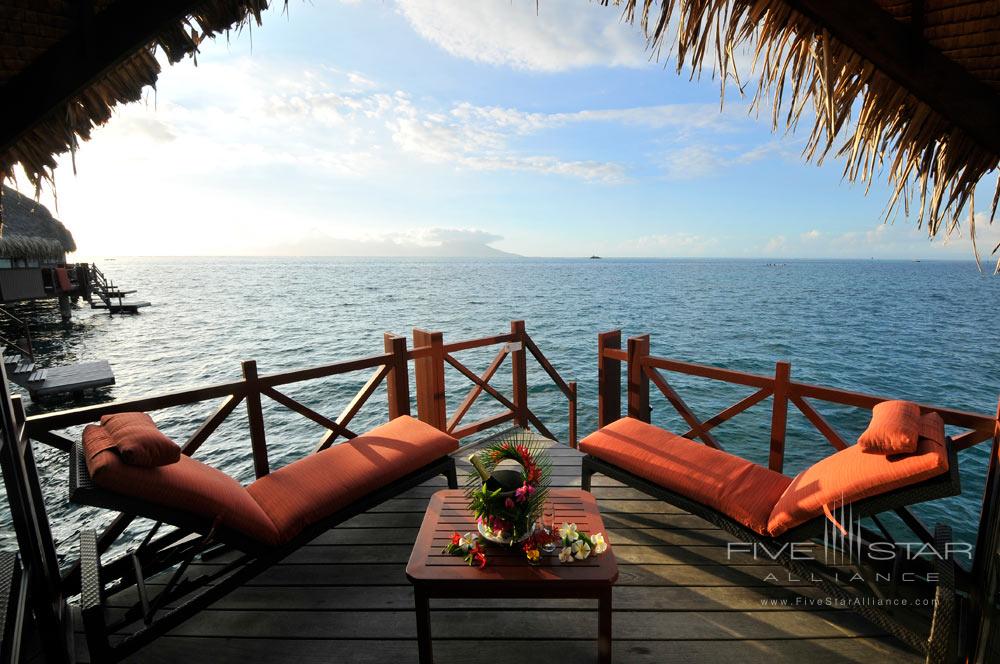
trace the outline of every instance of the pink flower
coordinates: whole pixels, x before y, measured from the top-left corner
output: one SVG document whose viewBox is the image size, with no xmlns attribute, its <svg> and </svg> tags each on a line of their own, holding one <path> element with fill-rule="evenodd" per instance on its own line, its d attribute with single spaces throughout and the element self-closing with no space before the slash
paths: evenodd
<svg viewBox="0 0 1000 664">
<path fill-rule="evenodd" d="M 509 497 L 505 499 L 505 505 L 506 509 L 511 510 L 515 509 L 515 504 L 513 499 Z"/>
<path fill-rule="evenodd" d="M 527 484 L 525 484 L 516 490 L 515 494 L 518 502 L 524 502 L 528 500 L 531 494 L 535 492 L 535 488 Z"/>
</svg>

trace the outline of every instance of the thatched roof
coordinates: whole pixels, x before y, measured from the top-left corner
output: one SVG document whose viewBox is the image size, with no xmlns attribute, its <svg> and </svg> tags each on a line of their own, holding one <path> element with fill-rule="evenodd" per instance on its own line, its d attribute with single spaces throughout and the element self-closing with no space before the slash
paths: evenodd
<svg viewBox="0 0 1000 664">
<path fill-rule="evenodd" d="M 0 114 L 4 119 L 0 136 L 0 173 L 10 174 L 15 163 L 21 165 L 35 187 L 51 175 L 56 156 L 74 149 L 80 140 L 87 140 L 93 128 L 107 121 L 116 105 L 139 100 L 145 87 L 155 85 L 161 69 L 155 55 L 161 51 L 171 64 L 196 53 L 198 45 L 203 39 L 254 20 L 258 25 L 269 0 L 159 0 L 151 3 L 145 0 L 31 0 L 0 0 Z"/>
<path fill-rule="evenodd" d="M 59 259 L 66 253 L 76 251 L 75 241 L 71 233 L 62 222 L 55 218 L 45 206 L 9 187 L 3 185 L 2 204 L 0 211 L 3 232 L 0 238 L 0 257 L 12 258 Z"/>
<path fill-rule="evenodd" d="M 733 52 L 746 45 L 756 52 L 754 102 L 772 110 L 774 125 L 794 128 L 801 117 L 814 116 L 805 156 L 818 161 L 832 154 L 844 160 L 846 177 L 866 183 L 886 177 L 895 189 L 886 213 L 901 209 L 914 216 L 932 237 L 967 220 L 974 240 L 973 196 L 976 185 L 1000 163 L 1000 2 L 993 0 L 599 0 L 622 7 L 628 19 L 641 21 L 654 49 L 672 49 L 679 63 L 699 72 L 708 64 L 726 80 L 735 76 Z M 83 3 L 72 0 L 0 0 L 0 163 L 1 173 L 20 163 L 34 184 L 49 176 L 57 156 L 88 137 L 93 126 L 106 121 L 117 104 L 139 99 L 145 85 L 153 85 L 160 71 L 154 53 L 160 49 L 171 63 L 195 52 L 202 38 L 259 21 L 269 0 L 93 0 Z"/>
</svg>

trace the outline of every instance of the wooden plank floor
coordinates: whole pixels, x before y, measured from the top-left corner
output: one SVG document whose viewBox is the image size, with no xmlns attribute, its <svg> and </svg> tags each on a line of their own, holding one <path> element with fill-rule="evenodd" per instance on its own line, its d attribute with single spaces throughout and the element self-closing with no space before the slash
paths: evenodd
<svg viewBox="0 0 1000 664">
<path fill-rule="evenodd" d="M 796 601 L 820 596 L 812 586 L 789 581 L 779 585 L 763 580 L 769 571 L 786 580 L 783 570 L 746 559 L 726 561 L 726 535 L 703 520 L 599 475 L 593 484 L 621 572 L 614 594 L 614 661 L 642 663 L 738 661 L 742 664 L 757 662 L 869 662 L 877 658 L 915 662 L 921 659 L 854 613 L 842 610 L 796 607 Z M 417 662 L 412 594 L 403 572 L 429 496 L 446 485 L 438 478 L 339 526 L 135 655 L 129 662 L 157 662 L 361 662 L 405 664 Z M 488 602 L 439 600 L 432 602 L 435 656 L 440 663 L 460 659 L 580 662 L 595 661 L 596 603 L 571 600 L 495 600 Z M 580 486 L 580 453 L 560 444 L 550 449 L 554 465 L 553 486 Z M 460 452 L 462 472 L 468 469 L 466 448 Z"/>
</svg>

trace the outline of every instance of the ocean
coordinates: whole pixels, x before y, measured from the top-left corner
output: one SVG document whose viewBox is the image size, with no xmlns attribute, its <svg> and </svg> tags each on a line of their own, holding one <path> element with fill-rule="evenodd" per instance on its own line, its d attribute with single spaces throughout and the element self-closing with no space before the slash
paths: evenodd
<svg viewBox="0 0 1000 664">
<path fill-rule="evenodd" d="M 446 342 L 507 332 L 511 319 L 524 319 L 529 333 L 565 379 L 579 383 L 579 429 L 581 437 L 597 428 L 597 333 L 619 327 L 625 336 L 650 333 L 653 354 L 752 372 L 772 374 L 776 360 L 790 360 L 793 379 L 993 414 L 1000 389 L 1000 345 L 997 340 L 1000 279 L 981 275 L 973 262 L 696 260 L 200 258 L 117 258 L 96 261 L 108 276 L 154 304 L 134 316 L 112 316 L 83 307 L 75 311 L 72 323 L 63 327 L 53 306 L 39 305 L 34 314 L 35 346 L 43 365 L 94 359 L 110 360 L 118 383 L 83 401 L 28 405 L 32 413 L 239 379 L 241 360 L 256 359 L 261 374 L 319 365 L 382 352 L 383 331 L 410 336 L 414 327 L 443 331 Z M 110 515 L 70 506 L 66 500 L 66 455 L 35 443 L 53 527 L 62 554 L 73 549 L 75 533 L 84 526 L 99 527 Z M 916 508 L 928 523 L 950 522 L 959 538 L 974 542 L 988 451 L 985 443 L 960 455 L 964 494 Z M 272 469 L 308 452 L 323 433 L 318 426 L 264 398 L 265 420 Z M 242 406 L 196 455 L 245 482 L 253 478 Z M 725 450 L 767 464 L 770 399 L 716 429 Z M 368 377 L 368 372 L 287 387 L 287 393 L 326 415 L 336 416 Z M 667 378 L 703 420 L 753 390 L 667 373 Z M 529 407 L 563 440 L 567 432 L 567 406 L 561 393 L 529 357 Z M 790 404 L 785 473 L 793 474 L 833 450 Z M 168 434 L 183 441 L 217 405 L 206 404 L 156 413 L 156 419 Z M 821 405 L 819 409 L 846 438 L 853 441 L 868 422 L 865 412 Z M 381 388 L 351 426 L 362 431 L 385 420 L 385 395 Z M 681 433 L 687 428 L 653 387 L 653 421 Z M 450 410 L 460 401 L 472 383 L 450 368 L 446 380 Z M 16 547 L 6 503 L 0 501 L 0 548 Z M 479 374 L 496 350 L 463 352 L 459 358 Z M 484 394 L 467 423 L 500 409 Z M 510 393 L 510 369 L 501 371 L 492 383 Z"/>
</svg>

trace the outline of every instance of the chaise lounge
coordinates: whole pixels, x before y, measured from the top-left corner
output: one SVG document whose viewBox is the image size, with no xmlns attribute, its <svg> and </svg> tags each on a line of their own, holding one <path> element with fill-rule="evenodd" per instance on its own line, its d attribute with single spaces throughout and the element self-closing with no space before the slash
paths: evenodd
<svg viewBox="0 0 1000 664">
<path fill-rule="evenodd" d="M 71 453 L 70 501 L 100 507 L 151 519 L 157 523 L 130 557 L 132 569 L 102 570 L 94 531 L 83 531 L 80 535 L 82 612 L 88 645 L 95 661 L 117 661 L 231 591 L 337 524 L 438 475 L 446 475 L 450 488 L 457 488 L 456 467 L 450 453 L 459 448 L 457 439 L 405 414 L 346 442 L 302 458 L 244 487 L 220 471 L 180 453 L 180 447 L 162 435 L 146 413 L 124 413 L 102 417 L 100 425 L 88 425 Z M 107 623 L 104 600 L 111 579 L 136 584 L 140 601 L 117 622 Z M 195 583 L 180 580 L 194 556 L 211 557 L 216 548 L 232 558 L 216 573 Z M 145 579 L 180 563 L 170 579 L 154 598 Z M 108 638 L 141 618 L 143 625 L 114 643 Z M 177 527 L 175 533 L 152 540 L 161 523 Z"/>
<path fill-rule="evenodd" d="M 860 546 L 866 539 L 859 522 L 862 518 L 924 501 L 961 493 L 955 449 L 945 434 L 942 418 L 931 412 L 912 418 L 912 452 L 878 451 L 857 443 L 826 457 L 792 478 L 726 452 L 691 440 L 630 416 L 616 420 L 580 441 L 580 448 L 586 455 L 582 462 L 582 486 L 589 491 L 593 474 L 601 473 L 697 515 L 744 541 L 767 548 L 769 557 L 843 602 L 856 596 L 814 562 L 792 555 L 787 543 L 844 537 L 850 546 Z M 937 606 L 929 640 L 875 607 L 862 604 L 857 611 L 919 651 L 928 653 L 928 661 L 944 661 L 951 637 L 953 616 L 952 570 L 946 560 L 940 560 L 938 573 Z M 894 412 L 880 419 L 878 406 L 870 430 L 885 437 L 894 435 Z M 919 410 L 915 404 L 887 401 L 885 412 L 895 409 Z M 945 527 L 938 527 L 939 552 L 951 534 Z"/>
</svg>

